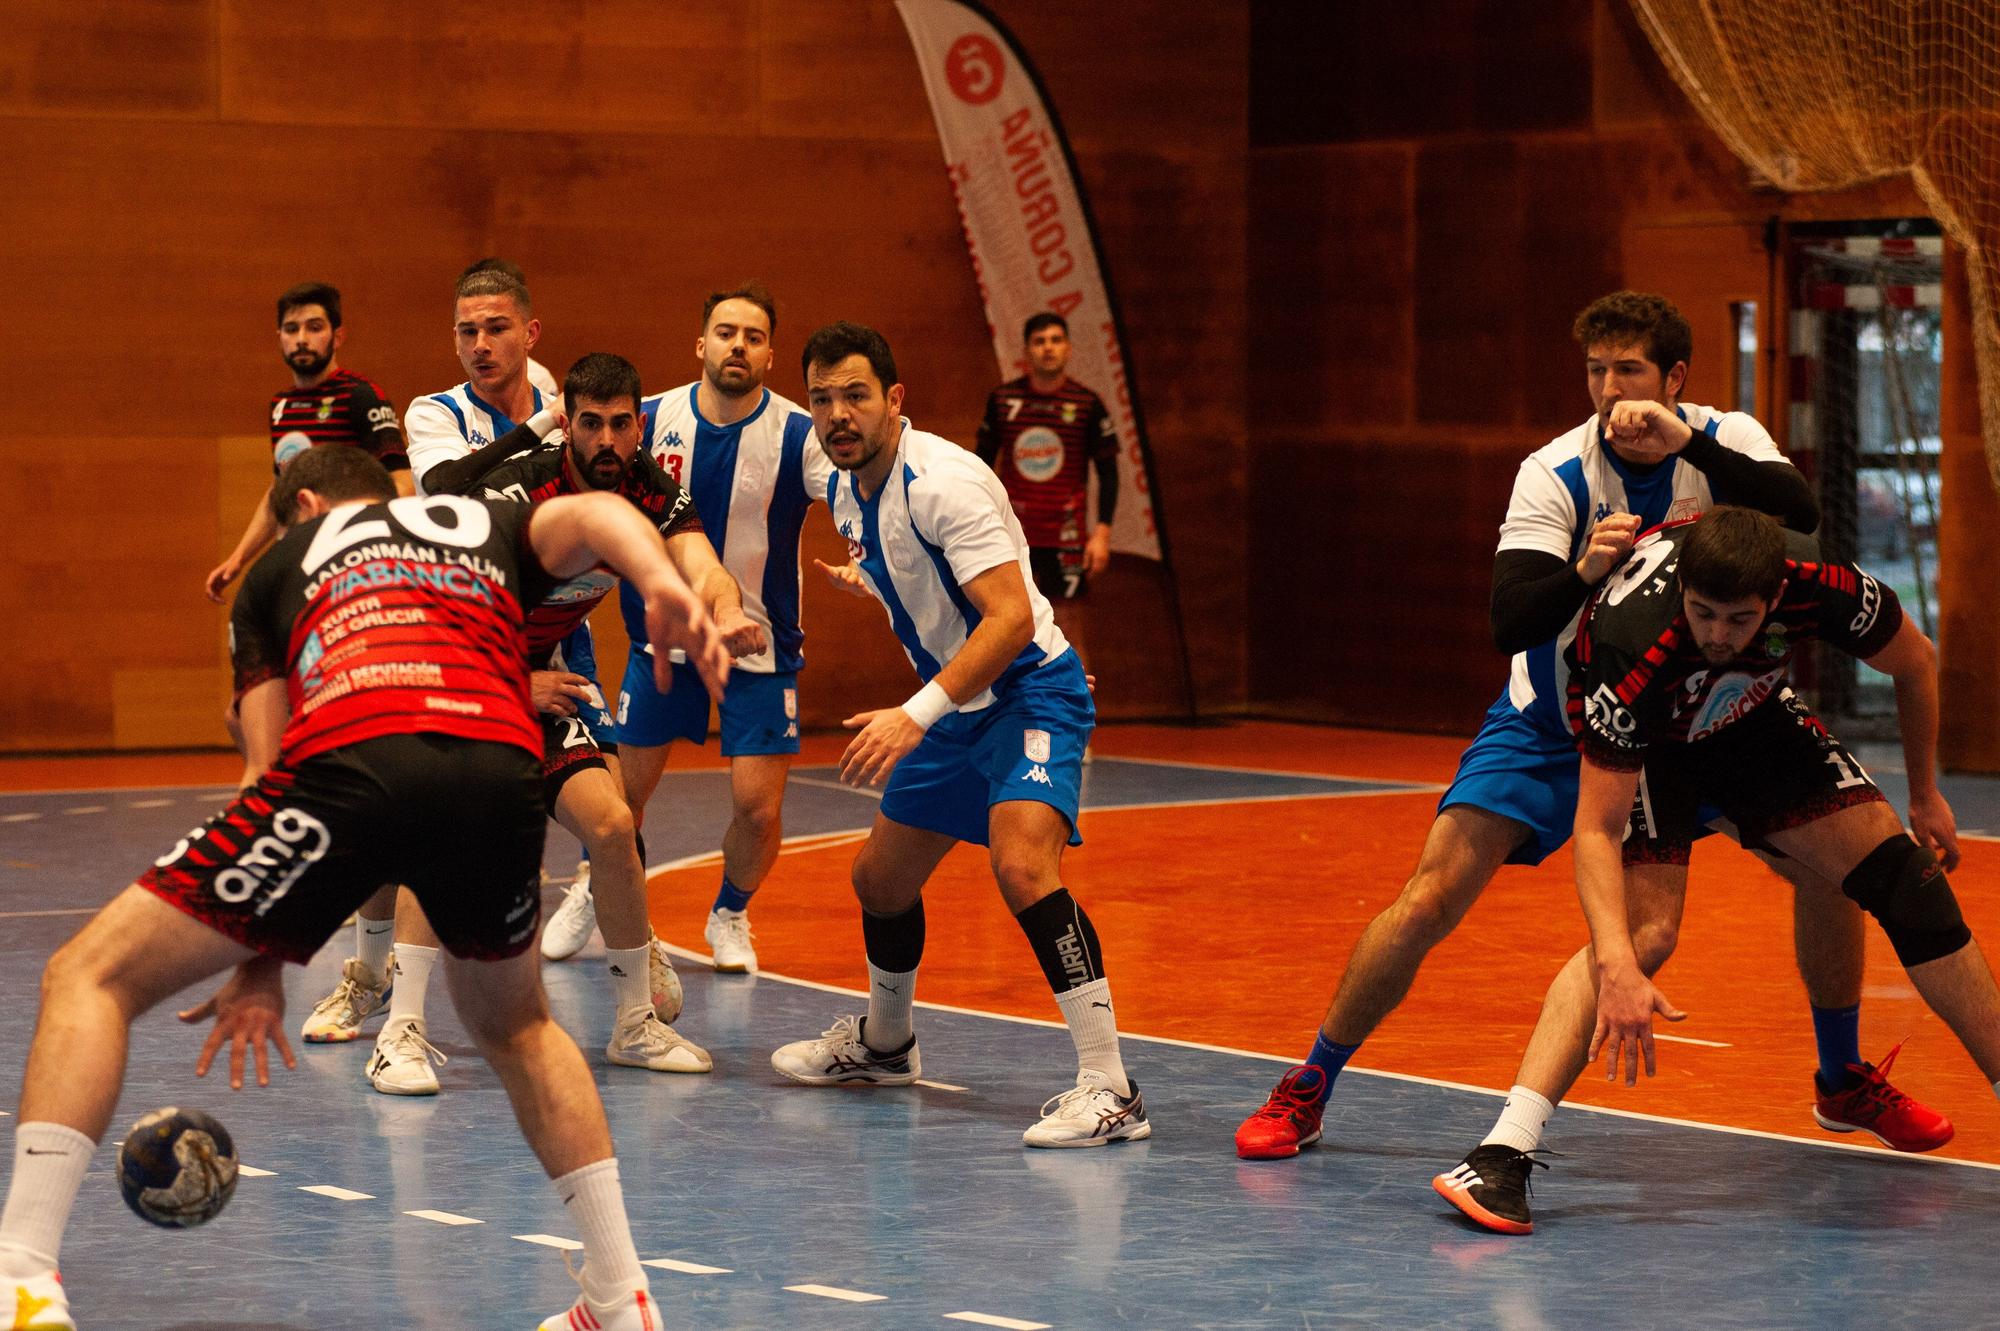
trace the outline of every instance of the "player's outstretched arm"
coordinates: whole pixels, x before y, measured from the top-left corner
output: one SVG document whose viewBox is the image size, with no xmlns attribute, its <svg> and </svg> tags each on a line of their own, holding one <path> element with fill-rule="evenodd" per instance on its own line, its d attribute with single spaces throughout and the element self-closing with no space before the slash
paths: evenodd
<svg viewBox="0 0 2000 1331">
<path fill-rule="evenodd" d="M 722 636 L 725 647 L 732 659 L 762 652 L 766 646 L 764 631 L 743 612 L 740 587 L 721 562 L 706 534 L 701 531 L 683 531 L 666 538 L 666 548 L 670 560 L 704 604 Z"/>
<path fill-rule="evenodd" d="M 1936 783 L 1936 750 L 1940 711 L 1935 644 L 1906 616 L 1888 644 L 1865 661 L 1871 667 L 1893 678 L 1910 798 L 1909 816 L 1912 834 L 1920 844 L 1934 851 L 1947 871 L 1957 868 L 1960 854 L 1954 815 Z"/>
<path fill-rule="evenodd" d="M 573 577 L 603 564 L 626 581 L 644 599 L 649 641 L 655 648 L 656 681 L 663 692 L 671 687 L 671 666 L 668 649 L 679 648 L 701 676 L 714 700 L 720 702 L 730 660 L 716 625 L 696 595 L 669 560 L 659 532 L 630 502 L 611 493 L 556 497 L 534 508 L 527 535 L 537 558 L 548 572 L 560 578 Z"/>
<path fill-rule="evenodd" d="M 1627 772 L 1601 766 L 1586 756 L 1581 763 L 1577 812 L 1574 827 L 1574 861 L 1579 895 L 1590 930 L 1598 978 L 1597 1020 L 1588 1053 L 1592 1062 L 1605 1050 L 1607 1079 L 1615 1079 L 1622 1060 L 1627 1085 L 1635 1084 L 1642 1056 L 1647 1075 L 1655 1074 L 1655 1050 L 1651 1021 L 1655 1011 L 1675 1022 L 1684 1017 L 1642 971 L 1633 946 L 1625 890 L 1621 843 L 1641 776 L 1638 770 Z"/>
<path fill-rule="evenodd" d="M 280 535 L 280 528 L 269 507 L 270 491 L 270 487 L 257 503 L 235 548 L 222 564 L 210 571 L 205 580 L 205 591 L 210 601 L 221 604 L 223 591 Z"/>
</svg>

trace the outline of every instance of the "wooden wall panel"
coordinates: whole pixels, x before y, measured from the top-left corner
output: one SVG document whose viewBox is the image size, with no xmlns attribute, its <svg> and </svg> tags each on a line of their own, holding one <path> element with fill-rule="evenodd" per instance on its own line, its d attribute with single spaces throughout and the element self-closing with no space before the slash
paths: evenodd
<svg viewBox="0 0 2000 1331">
<path fill-rule="evenodd" d="M 117 116 L 172 118 L 213 115 L 217 92 L 214 0 L 11 0 L 0 18 L 6 35 L 0 42 L 0 115 Z"/>
<path fill-rule="evenodd" d="M 612 2 L 500 14 L 488 8 L 361 3 L 309 14 L 233 0 L 142 6 L 33 2 L 0 60 L 0 167 L 8 180 L 9 283 L 0 294 L 0 361 L 16 385 L 79 389 L 89 417 L 65 424 L 64 469 L 46 467 L 47 439 L 0 436 L 0 605 L 33 647 L 0 656 L 2 748 L 76 748 L 213 739 L 198 672 L 220 669 L 221 613 L 200 596 L 200 578 L 236 540 L 262 479 L 257 437 L 271 392 L 287 381 L 272 337 L 276 292 L 309 277 L 341 287 L 349 320 L 342 364 L 376 380 L 398 406 L 461 381 L 449 334 L 449 284 L 468 260 L 499 252 L 525 265 L 545 329 L 538 357 L 558 371 L 591 349 L 628 354 L 654 390 L 692 379 L 699 306 L 706 291 L 755 276 L 779 294 L 777 391 L 802 398 L 796 350 L 813 327 L 840 317 L 875 323 L 896 347 L 916 423 L 966 443 L 997 371 L 918 74 L 893 4 L 765 0 L 725 10 Z M 1242 413 L 1247 32 L 1242 10 L 1159 6 L 1102 10 L 1025 0 L 998 7 L 1041 64 L 1096 204 L 1106 261 L 1120 285 L 1210 711 L 1242 704 L 1246 424 Z M 1171 713 L 1182 705 L 1161 581 L 1144 561 L 1121 561 L 1098 589 L 1100 708 L 1109 716 Z M 909 668 L 873 607 L 812 587 L 806 722 L 819 725 L 907 695 Z M 76 686 L 73 706 L 48 708 L 38 684 L 57 668 Z M 92 71 L 129 59 L 135 40 L 149 57 L 124 83 Z M 808 546 L 834 557 L 833 536 L 809 531 Z M 68 539 L 90 543 L 85 555 L 53 554 Z"/>
<path fill-rule="evenodd" d="M 1405 424 L 1414 418 L 1416 396 L 1414 307 L 1409 298 L 1415 279 L 1413 199 L 1414 153 L 1404 145 L 1339 145 L 1256 154 L 1251 163 L 1250 216 L 1286 220 L 1258 231 L 1249 255 L 1249 373 L 1252 427 L 1282 431 L 1360 423 Z"/>
</svg>

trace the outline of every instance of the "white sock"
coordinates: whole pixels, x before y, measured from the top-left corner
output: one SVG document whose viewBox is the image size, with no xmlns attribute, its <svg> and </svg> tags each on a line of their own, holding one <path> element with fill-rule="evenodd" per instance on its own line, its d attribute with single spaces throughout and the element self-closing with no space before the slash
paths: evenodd
<svg viewBox="0 0 2000 1331">
<path fill-rule="evenodd" d="M 393 915 L 387 920 L 372 920 L 364 916 L 356 918 L 356 954 L 372 975 L 379 978 L 385 975 L 394 944 L 395 921 Z"/>
<path fill-rule="evenodd" d="M 0 1215 L 0 1273 L 23 1278 L 56 1264 L 64 1231 L 96 1144 L 88 1137 L 67 1126 L 46 1122 L 23 1122 L 17 1127 L 13 1170 L 4 1210 Z"/>
<path fill-rule="evenodd" d="M 423 1017 L 427 985 L 439 954 L 439 948 L 397 943 L 394 947 L 398 975 L 390 1003 L 389 1021 L 393 1023 L 400 1018 L 413 1017 L 421 1021 Z"/>
<path fill-rule="evenodd" d="M 1108 979 L 1099 979 L 1054 995 L 1075 1044 L 1080 1071 L 1095 1070 L 1108 1077 L 1112 1089 L 1122 1096 L 1131 1094 L 1131 1090 L 1122 1061 Z"/>
<path fill-rule="evenodd" d="M 587 1295 L 603 1304 L 631 1291 L 648 1289 L 648 1283 L 637 1257 L 622 1194 L 618 1163 L 614 1156 L 580 1168 L 552 1181 L 578 1230 L 585 1250 L 584 1284 Z"/>
<path fill-rule="evenodd" d="M 868 967 L 870 979 L 868 1011 L 863 1034 L 868 1047 L 882 1053 L 895 1051 L 911 1039 L 913 1032 L 913 1007 L 916 970 L 901 973 L 882 970 L 870 963 Z"/>
<path fill-rule="evenodd" d="M 1544 1128 L 1556 1108 L 1548 1099 L 1532 1089 L 1516 1084 L 1510 1090 L 1502 1112 L 1493 1128 L 1480 1144 L 1500 1144 L 1525 1152 L 1540 1149 Z"/>
<path fill-rule="evenodd" d="M 626 949 L 606 949 L 607 968 L 611 979 L 616 1013 L 620 1017 L 636 1008 L 652 1009 L 649 969 L 651 942 L 636 948 Z"/>
</svg>

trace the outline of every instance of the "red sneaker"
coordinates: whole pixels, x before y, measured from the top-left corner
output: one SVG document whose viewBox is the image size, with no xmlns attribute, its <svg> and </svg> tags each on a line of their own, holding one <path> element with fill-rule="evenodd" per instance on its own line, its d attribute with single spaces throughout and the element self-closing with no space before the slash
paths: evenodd
<svg viewBox="0 0 2000 1331">
<path fill-rule="evenodd" d="M 1816 1097 L 1813 1116 L 1822 1127 L 1834 1132 L 1866 1131 L 1884 1145 L 1901 1152 L 1927 1152 L 1946 1145 L 1954 1136 L 1954 1126 L 1944 1115 L 1901 1092 L 1885 1078 L 1902 1046 L 1900 1042 L 1878 1065 L 1866 1063 L 1848 1066 L 1861 1080 L 1848 1089 L 1830 1094 L 1814 1074 Z"/>
<path fill-rule="evenodd" d="M 1278 1159 L 1296 1156 L 1302 1148 L 1320 1141 L 1325 1075 L 1322 1069 L 1309 1064 L 1292 1067 L 1274 1088 L 1264 1105 L 1241 1124 L 1234 1137 L 1238 1156 L 1245 1159 Z"/>
</svg>

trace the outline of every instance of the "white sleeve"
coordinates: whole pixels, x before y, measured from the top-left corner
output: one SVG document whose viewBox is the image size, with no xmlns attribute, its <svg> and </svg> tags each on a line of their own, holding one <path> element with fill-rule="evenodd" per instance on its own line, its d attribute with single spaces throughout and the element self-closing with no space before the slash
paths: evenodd
<svg viewBox="0 0 2000 1331">
<path fill-rule="evenodd" d="M 554 397 L 560 395 L 560 386 L 550 371 L 538 361 L 528 357 L 526 364 L 526 374 L 530 383 L 546 397 Z"/>
<path fill-rule="evenodd" d="M 990 486 L 981 483 L 968 472 L 953 468 L 933 469 L 909 488 L 911 518 L 919 534 L 942 550 L 954 576 L 961 585 L 992 569 L 1019 560 L 1021 553 L 1008 528 L 1005 495 L 998 480 L 972 454 L 965 454 L 992 482 Z"/>
<path fill-rule="evenodd" d="M 808 502 L 826 503 L 834 470 L 833 465 L 825 453 L 817 438 L 816 432 L 809 431 L 804 442 L 802 460 L 803 487 Z"/>
<path fill-rule="evenodd" d="M 1539 458 L 1532 456 L 1521 462 L 1497 548 L 1501 551 L 1519 549 L 1545 552 L 1567 559 L 1573 558 L 1577 516 L 1574 499 L 1566 485 Z"/>
<path fill-rule="evenodd" d="M 1716 439 L 1719 444 L 1761 462 L 1769 461 L 1788 462 L 1764 427 L 1754 416 L 1740 412 L 1729 412 L 1721 415 L 1718 422 Z"/>
<path fill-rule="evenodd" d="M 472 450 L 460 431 L 456 418 L 448 408 L 430 397 L 421 397 L 412 401 L 403 418 L 411 469 L 419 494 L 428 493 L 423 486 L 423 477 L 433 466 L 467 456 Z"/>
</svg>

